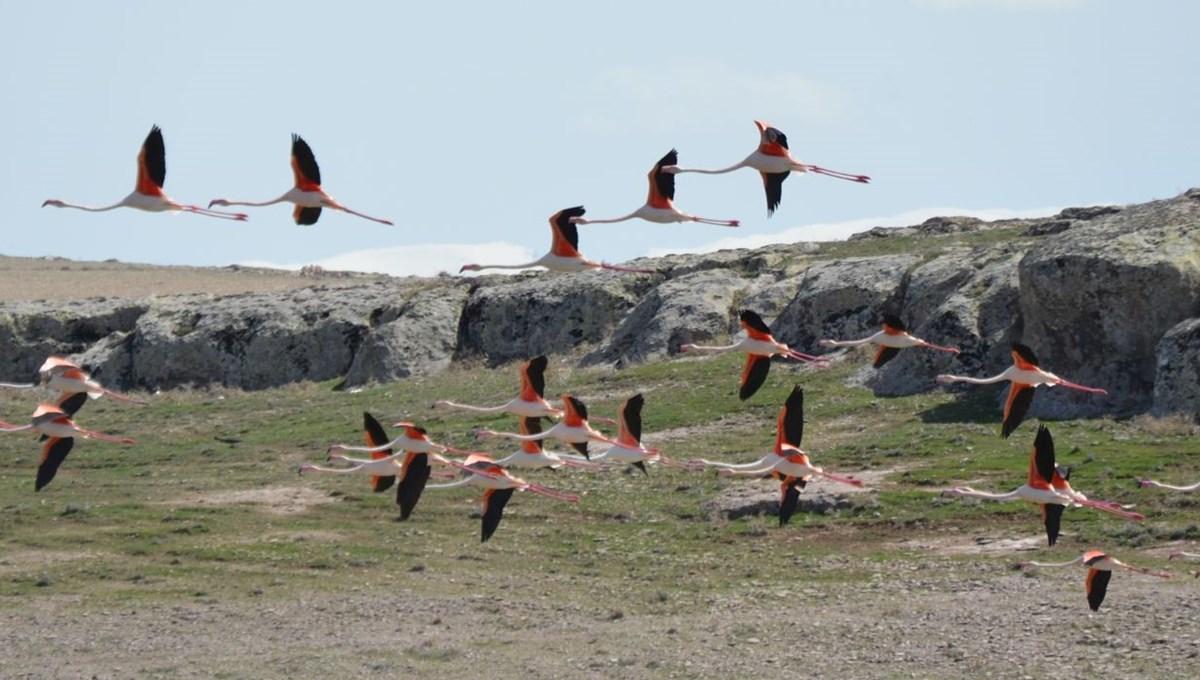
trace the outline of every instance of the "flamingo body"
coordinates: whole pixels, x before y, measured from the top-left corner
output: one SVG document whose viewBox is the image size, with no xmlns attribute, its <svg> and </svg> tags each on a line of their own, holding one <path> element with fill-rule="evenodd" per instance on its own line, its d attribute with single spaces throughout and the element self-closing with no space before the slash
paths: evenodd
<svg viewBox="0 0 1200 680">
<path fill-rule="evenodd" d="M 519 264 L 468 264 L 461 267 L 460 272 L 488 269 L 524 269 L 536 267 L 542 267 L 550 271 L 570 273 L 601 269 L 637 273 L 655 273 L 655 270 L 636 269 L 599 262 L 585 257 L 578 251 L 578 233 L 576 223 L 586 211 L 582 205 L 561 210 L 552 215 L 549 220 L 552 233 L 551 251 L 537 260 Z"/>
<path fill-rule="evenodd" d="M 721 220 L 699 217 L 682 212 L 674 206 L 675 188 L 674 174 L 663 169 L 668 166 L 675 166 L 678 161 L 677 151 L 673 148 L 653 166 L 647 176 L 649 188 L 646 203 L 631 213 L 622 217 L 606 219 L 584 219 L 581 215 L 571 218 L 573 223 L 583 224 L 602 223 L 613 223 L 636 219 L 665 224 L 670 223 L 694 222 L 732 227 L 739 226 L 739 220 Z"/>
</svg>

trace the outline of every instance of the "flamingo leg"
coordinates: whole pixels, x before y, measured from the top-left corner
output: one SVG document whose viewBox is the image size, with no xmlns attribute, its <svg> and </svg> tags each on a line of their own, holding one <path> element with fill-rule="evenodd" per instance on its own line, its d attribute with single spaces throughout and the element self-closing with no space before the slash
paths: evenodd
<svg viewBox="0 0 1200 680">
<path fill-rule="evenodd" d="M 937 345 L 923 341 L 921 346 L 930 349 L 947 352 L 955 354 L 959 354 L 960 350 L 957 348 Z"/>
<path fill-rule="evenodd" d="M 565 502 L 578 503 L 581 498 L 576 494 L 568 493 L 551 489 L 534 484 L 527 484 L 525 489 L 534 493 Z"/>
<path fill-rule="evenodd" d="M 329 205 L 329 207 L 375 222 L 390 226 L 394 226 L 393 222 L 386 220 L 370 216 L 353 210 L 337 204 L 333 205 Z"/>
<path fill-rule="evenodd" d="M 1075 500 L 1074 502 L 1085 507 L 1089 507 L 1116 515 L 1117 516 L 1138 521 L 1144 520 L 1145 516 L 1135 512 L 1124 510 L 1109 502 L 1086 500 Z"/>
<path fill-rule="evenodd" d="M 852 478 L 835 475 L 822 471 L 817 473 L 822 477 L 831 481 L 837 482 L 861 488 L 864 486 L 863 481 Z"/>
<path fill-rule="evenodd" d="M 248 216 L 243 213 L 230 213 L 212 210 L 193 205 L 183 205 L 179 208 L 184 211 L 200 215 L 232 220 L 239 221 L 246 221 Z"/>
<path fill-rule="evenodd" d="M 840 179 L 862 183 L 870 183 L 870 177 L 865 175 L 852 174 L 828 169 L 813 165 L 806 165 L 805 167 L 808 171 Z"/>
<path fill-rule="evenodd" d="M 1054 384 L 1072 389 L 1083 391 L 1088 393 L 1106 395 L 1108 394 L 1107 390 L 1085 386 L 1059 378 Z"/>
<path fill-rule="evenodd" d="M 113 436 L 76 427 L 76 432 L 82 437 L 119 443 L 126 444 L 132 444 L 135 442 L 131 439 Z"/>
<path fill-rule="evenodd" d="M 736 220 L 721 220 L 691 216 L 691 221 L 701 223 L 720 226 L 733 227 L 740 227 L 740 221 Z"/>
</svg>

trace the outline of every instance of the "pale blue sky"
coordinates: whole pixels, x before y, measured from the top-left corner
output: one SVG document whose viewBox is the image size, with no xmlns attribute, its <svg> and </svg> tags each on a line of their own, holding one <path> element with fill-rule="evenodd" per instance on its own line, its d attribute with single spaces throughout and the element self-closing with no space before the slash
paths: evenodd
<svg viewBox="0 0 1200 680">
<path fill-rule="evenodd" d="M 644 202 L 646 171 L 668 148 L 679 148 L 682 166 L 719 167 L 741 160 L 757 144 L 756 117 L 787 132 L 793 154 L 804 161 L 874 177 L 871 185 L 796 175 L 785 184 L 783 205 L 769 221 L 757 173 L 678 177 L 676 205 L 697 215 L 742 219 L 741 229 L 636 222 L 581 227 L 581 251 L 615 263 L 648 253 L 700 248 L 734 235 L 752 244 L 836 234 L 952 212 L 1036 214 L 1070 205 L 1137 202 L 1168 197 L 1200 183 L 1198 3 L 1188 1 L 986 0 L 597 2 L 451 3 L 290 2 L 45 2 L 0 5 L 3 154 L 4 254 L 205 265 L 255 261 L 297 265 L 315 262 L 402 273 L 456 268 L 467 261 L 513 262 L 546 251 L 549 214 L 582 203 L 594 218 L 625 214 Z M 167 193 L 181 202 L 206 203 L 217 196 L 265 201 L 290 187 L 289 134 L 299 133 L 314 147 L 327 191 L 352 208 L 396 221 L 393 229 L 327 210 L 316 227 L 297 227 L 286 206 L 252 209 L 247 223 L 123 210 L 99 214 L 39 207 L 46 197 L 99 205 L 115 202 L 132 190 L 137 149 L 153 123 L 163 127 L 167 149 Z"/>
</svg>

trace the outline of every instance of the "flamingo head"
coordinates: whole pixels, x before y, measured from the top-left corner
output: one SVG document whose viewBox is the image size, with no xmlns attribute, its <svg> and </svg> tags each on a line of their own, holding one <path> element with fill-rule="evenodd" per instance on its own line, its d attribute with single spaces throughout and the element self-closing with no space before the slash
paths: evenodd
<svg viewBox="0 0 1200 680">
<path fill-rule="evenodd" d="M 210 209 L 215 206 L 229 206 L 230 202 L 226 199 L 219 199 L 214 199 L 207 205 Z"/>
<path fill-rule="evenodd" d="M 679 346 L 679 352 L 685 352 L 689 351 L 694 348 L 694 344 L 686 343 Z"/>
<path fill-rule="evenodd" d="M 471 271 L 472 272 L 479 271 L 483 268 L 478 264 L 465 264 L 460 269 L 460 273 Z"/>
<path fill-rule="evenodd" d="M 64 202 L 58 199 L 48 199 L 42 203 L 42 207 L 50 206 L 59 207 L 64 207 Z"/>
</svg>

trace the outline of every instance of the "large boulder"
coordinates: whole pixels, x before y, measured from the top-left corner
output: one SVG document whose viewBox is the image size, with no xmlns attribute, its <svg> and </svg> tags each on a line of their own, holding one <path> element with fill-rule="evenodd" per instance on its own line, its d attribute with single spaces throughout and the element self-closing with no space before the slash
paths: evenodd
<svg viewBox="0 0 1200 680">
<path fill-rule="evenodd" d="M 48 355 L 74 355 L 86 351 L 99 341 L 112 335 L 130 331 L 150 306 L 144 301 L 89 299 L 80 301 L 24 302 L 4 304 L 0 313 L 0 381 L 15 382 L 27 382 L 33 380 L 36 372 Z"/>
<path fill-rule="evenodd" d="M 728 334 L 736 297 L 750 285 L 748 280 L 726 270 L 702 270 L 662 283 L 643 298 L 612 332 L 608 341 L 585 356 L 581 362 L 585 365 L 606 363 L 618 366 L 666 357 L 678 353 L 680 344 L 706 341 Z"/>
<path fill-rule="evenodd" d="M 1156 355 L 1156 373 L 1153 394 L 1152 413 L 1157 416 L 1181 414 L 1200 420 L 1200 318 L 1193 318 L 1176 325 L 1165 334 L 1158 344 Z"/>
<path fill-rule="evenodd" d="M 371 326 L 353 359 L 345 379 L 346 386 L 360 385 L 369 381 L 384 382 L 398 380 L 415 375 L 431 375 L 448 367 L 458 344 L 459 324 L 470 290 L 469 285 L 461 281 L 420 291 L 397 308 L 374 315 L 379 322 Z"/>
<path fill-rule="evenodd" d="M 850 258 L 812 264 L 803 274 L 797 294 L 772 324 L 775 337 L 801 351 L 812 352 L 821 338 L 857 339 L 879 330 L 882 311 L 898 308 L 903 295 L 904 281 L 909 270 L 921 260 L 918 255 L 902 254 L 864 258 Z"/>
<path fill-rule="evenodd" d="M 1108 389 L 1108 396 L 1089 395 L 1066 389 L 1045 390 L 1034 403 L 1035 414 L 1061 418 L 1141 411 L 1150 407 L 1156 375 L 1156 349 L 1162 336 L 1180 321 L 1200 315 L 1200 202 L 1187 195 L 1173 199 L 1087 213 L 1093 218 L 1044 239 L 1023 258 L 1019 268 L 1021 313 L 1024 321 L 1023 341 L 1036 352 L 1042 367 L 1072 381 Z"/>
<path fill-rule="evenodd" d="M 481 355 L 492 366 L 539 355 L 571 352 L 585 345 L 601 343 L 640 299 L 651 291 L 657 282 L 655 278 L 604 271 L 572 274 L 535 273 L 506 277 L 488 277 L 472 292 L 464 310 L 460 327 L 459 356 Z"/>
</svg>

